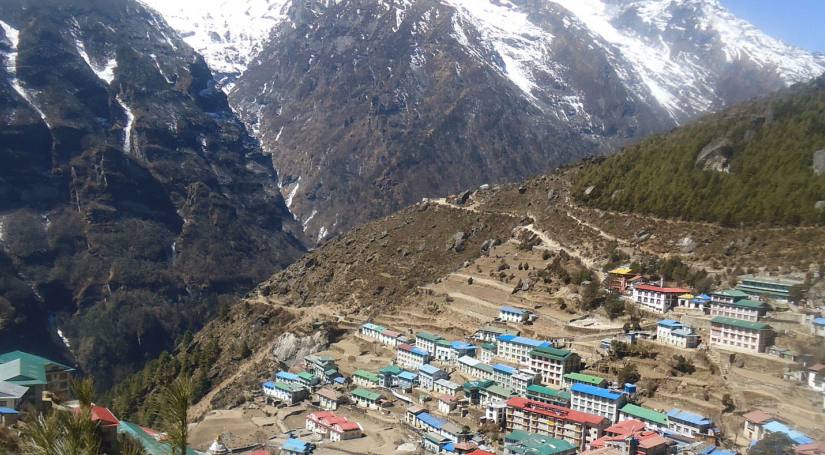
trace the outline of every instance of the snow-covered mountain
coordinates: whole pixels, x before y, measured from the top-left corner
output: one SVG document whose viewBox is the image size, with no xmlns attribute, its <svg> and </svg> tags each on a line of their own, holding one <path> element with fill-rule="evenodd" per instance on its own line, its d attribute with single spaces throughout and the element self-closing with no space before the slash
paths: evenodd
<svg viewBox="0 0 825 455">
<path fill-rule="evenodd" d="M 641 84 L 638 89 L 650 95 L 678 121 L 721 106 L 725 101 L 716 91 L 713 65 L 702 57 L 704 52 L 719 52 L 727 63 L 749 63 L 767 70 L 773 69 L 777 77 L 787 84 L 808 80 L 825 71 L 825 56 L 795 48 L 765 34 L 748 22 L 737 17 L 714 0 L 440 0 L 455 9 L 453 36 L 469 48 L 474 47 L 466 38 L 468 28 L 482 36 L 481 47 L 494 52 L 500 61 L 493 63 L 530 99 L 543 89 L 542 78 L 553 74 L 554 64 L 550 50 L 554 37 L 542 17 L 549 10 L 561 15 L 565 27 L 581 29 L 592 36 L 594 45 L 604 48 L 615 65 L 628 67 L 618 73 L 628 85 Z M 148 5 L 158 10 L 192 47 L 203 55 L 213 71 L 224 77 L 229 87 L 263 49 L 272 32 L 281 22 L 289 20 L 287 13 L 294 0 L 250 0 L 240 3 L 227 0 L 142 0 Z M 399 27 L 414 0 L 374 0 L 395 14 Z M 327 0 L 315 3 L 324 6 L 349 2 L 345 0 Z M 569 109 L 580 110 L 581 106 L 576 99 L 568 99 Z"/>
<path fill-rule="evenodd" d="M 162 13 L 167 22 L 180 33 L 189 45 L 202 54 L 209 64 L 210 68 L 226 89 L 230 88 L 233 82 L 245 69 L 253 57 L 262 50 L 262 46 L 274 28 L 282 21 L 286 19 L 286 8 L 291 0 L 245 0 L 241 1 L 223 0 L 143 0 L 145 4 Z"/>
<path fill-rule="evenodd" d="M 610 152 L 630 141 L 681 124 L 701 114 L 820 75 L 825 69 L 825 57 L 784 44 L 730 13 L 716 0 L 247 0 L 240 9 L 226 0 L 186 1 L 142 0 L 158 9 L 223 78 L 231 103 L 270 154 L 282 175 L 281 188 L 290 208 L 311 238 L 320 239 L 429 195 L 443 194 L 481 183 L 515 179 L 545 171 L 588 154 Z"/>
</svg>

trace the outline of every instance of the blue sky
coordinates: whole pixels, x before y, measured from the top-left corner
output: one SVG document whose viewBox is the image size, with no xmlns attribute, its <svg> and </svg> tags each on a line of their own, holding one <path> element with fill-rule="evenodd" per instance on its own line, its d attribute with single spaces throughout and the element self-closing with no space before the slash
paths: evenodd
<svg viewBox="0 0 825 455">
<path fill-rule="evenodd" d="M 790 44 L 813 51 L 825 52 L 825 0 L 721 0 L 721 3 L 738 16 L 749 21 L 765 32 Z"/>
</svg>

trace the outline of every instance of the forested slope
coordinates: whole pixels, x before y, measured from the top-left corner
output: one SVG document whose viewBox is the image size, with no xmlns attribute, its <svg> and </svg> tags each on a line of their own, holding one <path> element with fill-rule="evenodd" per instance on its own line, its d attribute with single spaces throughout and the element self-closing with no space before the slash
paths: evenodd
<svg viewBox="0 0 825 455">
<path fill-rule="evenodd" d="M 777 225 L 822 224 L 825 219 L 825 185 L 825 76 L 808 83 L 797 85 L 763 100 L 748 102 L 718 114 L 708 116 L 694 123 L 648 139 L 585 170 L 576 182 L 574 194 L 580 201 L 598 208 L 622 211 L 633 211 L 667 217 L 716 222 L 728 225 Z"/>
</svg>

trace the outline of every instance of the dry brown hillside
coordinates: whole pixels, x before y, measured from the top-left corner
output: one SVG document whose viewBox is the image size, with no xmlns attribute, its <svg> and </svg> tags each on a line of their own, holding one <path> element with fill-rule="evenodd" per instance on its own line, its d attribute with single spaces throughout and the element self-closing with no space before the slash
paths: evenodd
<svg viewBox="0 0 825 455">
<path fill-rule="evenodd" d="M 603 362 L 595 348 L 601 338 L 620 331 L 626 319 L 610 321 L 600 312 L 580 308 L 586 289 L 574 277 L 589 269 L 593 276 L 600 277 L 610 251 L 620 249 L 635 259 L 643 255 L 678 256 L 693 267 L 708 269 L 718 285 L 723 285 L 732 271 L 774 270 L 805 272 L 825 258 L 825 228 L 739 229 L 605 212 L 573 205 L 569 196 L 569 183 L 580 168 L 572 167 L 516 185 L 486 188 L 440 200 L 424 201 L 391 216 L 363 226 L 330 241 L 265 282 L 239 304 L 206 326 L 185 350 L 192 353 L 209 342 L 219 346 L 219 355 L 207 368 L 212 390 L 191 410 L 194 418 L 213 408 L 232 407 L 248 399 L 277 366 L 288 367 L 308 353 L 321 351 L 337 358 L 345 374 L 356 368 L 379 368 L 388 357 L 353 341 L 352 334 L 360 323 L 371 320 L 410 334 L 423 329 L 451 337 L 465 337 L 497 315 L 498 305 L 506 304 L 532 308 L 541 315 L 536 324 L 522 329 L 527 336 L 564 337 L 587 360 L 592 372 L 613 375 L 617 365 Z M 816 423 L 807 395 L 792 391 L 780 396 L 763 388 L 766 384 L 775 390 L 785 365 L 742 357 L 732 365 L 718 356 L 694 358 L 698 373 L 684 378 L 672 377 L 667 362 L 671 353 L 663 352 L 660 360 L 633 360 L 658 395 L 648 398 L 650 405 L 680 405 L 721 418 L 722 397 L 730 393 L 740 412 L 751 406 L 794 403 L 800 422 Z M 734 387 L 718 373 L 719 369 L 746 386 Z M 732 429 L 741 422 L 728 413 L 724 419 Z M 250 349 L 247 355 L 239 355 L 236 346 L 241 342 Z M 641 319 L 646 326 L 656 319 Z M 559 272 L 569 277 L 562 282 Z"/>
</svg>

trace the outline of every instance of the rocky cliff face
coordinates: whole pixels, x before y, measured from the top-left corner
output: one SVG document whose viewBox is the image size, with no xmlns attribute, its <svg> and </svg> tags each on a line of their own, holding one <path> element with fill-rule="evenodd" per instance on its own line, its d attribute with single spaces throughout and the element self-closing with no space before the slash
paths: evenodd
<svg viewBox="0 0 825 455">
<path fill-rule="evenodd" d="M 225 94 L 217 89 L 207 64 L 154 12 L 134 1 L 48 1 L 8 0 L 0 10 L 0 125 L 0 243 L 3 272 L 0 289 L 3 318 L 2 345 L 49 351 L 47 340 L 67 342 L 81 366 L 96 372 L 104 385 L 166 348 L 187 328 L 197 328 L 225 297 L 243 291 L 302 254 L 302 246 L 288 231 L 295 225 L 277 188 L 277 174 L 269 160 L 230 109 Z M 51 333 L 51 337 L 31 337 L 32 331 Z"/>
<path fill-rule="evenodd" d="M 696 116 L 822 74 L 825 58 L 783 44 L 729 13 L 715 0 L 252 0 L 241 9 L 218 8 L 219 0 L 210 3 L 146 1 L 159 9 L 212 66 L 224 72 L 231 101 L 271 155 L 282 175 L 281 189 L 291 210 L 314 241 L 427 196 L 447 193 L 486 182 L 516 180 L 589 154 L 613 151 L 617 146 L 688 121 Z M 242 19 L 251 24 L 241 32 L 231 26 Z"/>
</svg>

